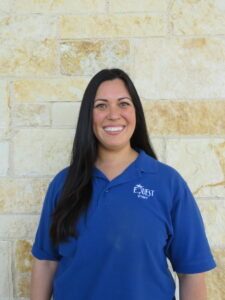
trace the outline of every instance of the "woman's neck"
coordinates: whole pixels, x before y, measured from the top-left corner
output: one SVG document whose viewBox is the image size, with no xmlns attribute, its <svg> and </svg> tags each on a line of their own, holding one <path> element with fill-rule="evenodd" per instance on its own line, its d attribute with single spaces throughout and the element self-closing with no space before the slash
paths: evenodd
<svg viewBox="0 0 225 300">
<path fill-rule="evenodd" d="M 99 170 L 101 170 L 110 181 L 112 180 L 119 175 L 137 158 L 138 154 L 137 152 L 130 147 L 128 148 L 115 151 L 109 151 L 106 149 L 99 149 L 98 156 L 95 165 Z"/>
</svg>

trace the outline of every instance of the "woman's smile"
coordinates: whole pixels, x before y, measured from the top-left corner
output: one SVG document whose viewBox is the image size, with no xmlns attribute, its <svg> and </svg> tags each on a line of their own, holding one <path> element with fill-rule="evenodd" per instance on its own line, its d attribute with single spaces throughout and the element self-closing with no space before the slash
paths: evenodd
<svg viewBox="0 0 225 300">
<path fill-rule="evenodd" d="M 103 127 L 103 128 L 107 134 L 114 135 L 118 134 L 122 132 L 124 130 L 125 126 L 115 125 L 113 126 L 109 126 Z"/>
</svg>

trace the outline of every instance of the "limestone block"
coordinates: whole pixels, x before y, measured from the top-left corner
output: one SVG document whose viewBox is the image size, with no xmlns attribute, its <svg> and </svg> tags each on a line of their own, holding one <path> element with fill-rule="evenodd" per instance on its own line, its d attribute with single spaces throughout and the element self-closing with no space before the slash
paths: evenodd
<svg viewBox="0 0 225 300">
<path fill-rule="evenodd" d="M 217 265 L 220 269 L 220 267 L 225 267 L 225 249 L 212 249 L 213 255 L 215 258 Z"/>
<path fill-rule="evenodd" d="M 48 178 L 2 178 L 0 181 L 0 212 L 9 213 L 40 213 L 40 212 L 50 179 Z"/>
<path fill-rule="evenodd" d="M 61 38 L 65 39 L 76 38 L 95 38 L 118 37 L 138 37 L 161 36 L 166 35 L 166 16 L 163 14 L 124 14 L 106 15 L 84 16 L 66 16 L 62 17 L 60 25 Z"/>
<path fill-rule="evenodd" d="M 24 239 L 33 239 L 36 232 L 39 220 L 39 215 L 1 215 L 0 222 L 0 237 L 3 238 Z"/>
<path fill-rule="evenodd" d="M 51 79 L 45 78 L 47 79 L 18 79 L 13 82 L 14 98 L 15 102 L 48 102 L 55 101 L 53 102 L 62 101 L 81 101 L 83 94 L 88 82 L 88 78 L 63 78 Z"/>
<path fill-rule="evenodd" d="M 1 39 L 0 42 L 1 45 L 0 50 L 0 76 L 11 76 L 44 75 L 52 75 L 56 74 L 57 70 L 56 63 L 57 59 L 56 48 L 56 40 L 45 39 L 44 41 L 24 40 L 15 39 L 7 40 Z"/>
<path fill-rule="evenodd" d="M 14 127 L 21 126 L 49 126 L 51 122 L 50 119 L 50 110 L 48 106 L 43 104 L 31 104 L 24 103 L 16 105 L 13 108 L 12 119 L 12 123 Z"/>
<path fill-rule="evenodd" d="M 211 247 L 215 248 L 217 247 L 221 248 L 221 247 L 225 248 L 225 225 L 224 227 L 225 219 L 225 201 L 223 200 L 198 200 L 198 205 L 199 207 L 204 221 L 207 237 L 209 241 Z"/>
<path fill-rule="evenodd" d="M 152 137 L 150 135 L 150 141 L 157 156 L 158 160 L 163 161 L 165 160 L 165 144 L 163 140 L 164 139 Z"/>
<path fill-rule="evenodd" d="M 10 297 L 12 296 L 12 283 L 11 264 L 11 249 L 10 242 L 6 241 L 0 241 L 0 263 L 1 261 L 0 268 L 0 299 L 8 299 L 7 297 L 11 298 Z"/>
<path fill-rule="evenodd" d="M 16 131 L 12 128 L 3 128 L 5 129 L 0 129 L 0 139 L 3 140 L 10 140 L 14 134 L 15 132 Z"/>
<path fill-rule="evenodd" d="M 43 41 L 46 39 L 52 39 L 56 38 L 57 34 L 57 21 L 56 17 L 49 16 L 45 15 L 31 14 L 33 15 L 14 16 L 14 17 L 9 16 L 1 17 L 0 20 L 0 27 L 1 39 L 11 40 L 15 39 L 24 40 L 34 40 Z"/>
<path fill-rule="evenodd" d="M 225 284 L 224 286 L 225 278 L 225 249 L 216 249 L 218 250 L 213 250 L 213 254 L 215 258 L 217 264 L 217 268 L 212 270 L 212 271 L 206 273 L 206 281 L 207 287 L 208 299 L 217 300 L 224 300 L 225 290 Z"/>
<path fill-rule="evenodd" d="M 135 55 L 135 64 L 133 72 L 135 75 L 135 84 L 142 99 L 159 99 L 200 98 L 214 98 L 219 97 L 224 98 L 225 94 L 225 40 L 217 38 L 190 38 L 186 39 L 170 38 L 165 39 L 160 38 L 156 39 L 136 40 L 134 55 Z"/>
<path fill-rule="evenodd" d="M 158 101 L 146 101 L 143 103 L 148 129 L 151 134 L 162 134 L 169 135 L 167 134 L 188 135 L 221 135 L 225 134 L 225 123 L 223 122 L 225 109 L 225 101 L 191 101 L 187 102 L 183 101 L 172 101 L 160 100 Z"/>
<path fill-rule="evenodd" d="M 105 10 L 105 1 L 103 0 L 92 0 L 94 1 L 86 0 L 75 0 L 77 1 L 71 0 L 37 0 L 21 0 L 15 2 L 14 9 L 17 13 L 47 13 L 45 12 L 54 13 L 73 13 L 77 14 L 82 13 L 87 13 L 104 12 Z"/>
<path fill-rule="evenodd" d="M 76 41 L 62 42 L 60 47 L 61 57 L 61 70 L 62 74 L 67 75 L 93 75 L 101 69 L 105 68 L 118 67 L 129 71 L 130 61 L 129 63 L 130 53 L 130 48 L 128 40 L 112 41 L 106 41 L 100 40 L 98 41 Z"/>
<path fill-rule="evenodd" d="M 171 10 L 171 21 L 173 26 L 173 30 L 174 34 L 179 35 L 186 35 L 219 34 L 225 34 L 225 2 L 220 0 L 206 0 L 202 1 L 196 0 L 177 0 L 173 2 Z"/>
<path fill-rule="evenodd" d="M 80 109 L 80 103 L 54 103 L 52 107 L 52 127 L 64 127 L 75 128 L 77 123 L 79 111 Z"/>
<path fill-rule="evenodd" d="M 27 298 L 25 299 L 30 299 L 30 284 L 31 276 L 25 275 L 18 275 L 20 276 L 16 276 L 15 289 L 15 296 L 17 297 L 21 297 L 22 299 Z"/>
<path fill-rule="evenodd" d="M 166 0 L 150 0 L 152 1 L 146 0 L 139 1 L 133 0 L 126 1 L 116 0 L 111 0 L 109 3 L 109 8 L 110 12 L 119 12 L 117 13 L 124 12 L 145 12 L 149 11 L 166 12 L 167 7 L 168 5 L 168 1 Z"/>
<path fill-rule="evenodd" d="M 17 240 L 15 246 L 15 251 L 14 255 L 15 259 L 15 268 L 17 273 L 22 273 L 31 272 L 32 262 L 32 256 L 31 252 L 32 242 L 28 240 Z"/>
<path fill-rule="evenodd" d="M 225 189 L 225 162 L 224 158 L 225 148 L 225 144 L 224 139 L 171 139 L 166 142 L 166 153 L 167 163 L 179 171 L 186 180 L 195 196 L 200 197 L 224 197 Z"/>
<path fill-rule="evenodd" d="M 7 142 L 0 142 L 0 176 L 4 176 L 7 175 L 8 170 L 9 166 L 9 143 Z"/>
<path fill-rule="evenodd" d="M 15 136 L 13 140 L 15 152 L 14 150 L 14 171 L 15 175 L 26 175 L 33 176 L 44 175 L 49 176 L 53 175 L 60 170 L 68 165 L 74 136 L 75 132 L 71 129 L 21 129 Z"/>
<path fill-rule="evenodd" d="M 6 137 L 9 133 L 9 131 L 5 129 L 0 129 L 0 139 L 5 139 Z"/>
<path fill-rule="evenodd" d="M 0 14 L 6 14 L 10 13 L 11 9 L 12 9 L 13 1 L 14 0 L 3 0 L 5 1 L 0 1 Z"/>
<path fill-rule="evenodd" d="M 6 80 L 0 80 L 0 128 L 8 128 L 9 122 L 9 101 L 10 103 L 9 94 L 9 86 Z"/>
</svg>

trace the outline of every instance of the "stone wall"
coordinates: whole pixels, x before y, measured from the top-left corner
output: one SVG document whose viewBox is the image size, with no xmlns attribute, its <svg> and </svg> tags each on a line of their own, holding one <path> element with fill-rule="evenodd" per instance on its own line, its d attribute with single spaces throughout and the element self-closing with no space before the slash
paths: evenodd
<svg viewBox="0 0 225 300">
<path fill-rule="evenodd" d="M 50 179 L 61 169 L 68 164 L 81 97 L 88 80 L 101 68 L 118 67 L 125 69 L 133 79 L 144 105 L 149 131 L 155 148 L 161 160 L 176 168 L 187 181 L 195 196 L 203 216 L 209 240 L 219 267 L 207 274 L 208 300 L 225 300 L 225 292 L 225 138 L 225 1 L 221 0 L 66 0 L 0 0 L 0 300 L 27 299 L 29 295 L 29 284 L 32 258 L 30 250 L 38 222 L 43 199 Z"/>
</svg>

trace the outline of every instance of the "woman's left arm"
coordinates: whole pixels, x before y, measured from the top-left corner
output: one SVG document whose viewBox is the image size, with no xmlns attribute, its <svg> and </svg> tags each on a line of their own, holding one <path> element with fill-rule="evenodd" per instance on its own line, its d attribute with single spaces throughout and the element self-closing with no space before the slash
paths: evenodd
<svg viewBox="0 0 225 300">
<path fill-rule="evenodd" d="M 190 274 L 185 274 L 177 273 L 179 280 L 179 288 L 180 300 L 206 300 L 207 298 L 206 292 L 206 288 L 204 276 L 204 273 Z"/>
</svg>

